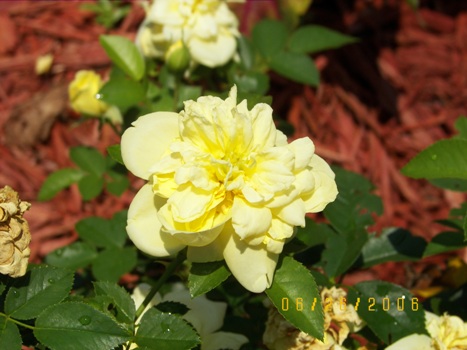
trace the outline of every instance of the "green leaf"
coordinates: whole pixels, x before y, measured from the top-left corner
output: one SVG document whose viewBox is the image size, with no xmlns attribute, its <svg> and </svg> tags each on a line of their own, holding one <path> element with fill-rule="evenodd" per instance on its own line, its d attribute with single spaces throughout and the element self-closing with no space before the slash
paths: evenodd
<svg viewBox="0 0 467 350">
<path fill-rule="evenodd" d="M 339 167 L 333 167 L 336 177 L 337 186 L 339 190 L 339 194 L 334 202 L 329 204 L 324 211 L 324 214 L 331 223 L 333 227 L 341 233 L 345 235 L 347 231 L 352 231 L 356 228 L 364 228 L 374 223 L 373 214 L 381 214 L 383 209 L 381 199 L 371 193 L 373 186 L 370 181 L 360 175 L 343 169 Z"/>
<path fill-rule="evenodd" d="M 277 73 L 296 82 L 307 84 L 313 86 L 319 86 L 319 73 L 313 60 L 305 54 L 282 51 L 282 52 L 277 53 L 271 58 L 270 67 Z"/>
<path fill-rule="evenodd" d="M 126 226 L 126 214 L 119 214 L 109 221 L 100 217 L 90 217 L 80 220 L 76 225 L 76 229 L 80 237 L 84 240 L 98 247 L 123 247 L 127 237 L 125 226 Z"/>
<path fill-rule="evenodd" d="M 189 284 L 190 293 L 193 298 L 208 292 L 213 289 L 219 285 L 228 278 L 231 274 L 226 265 L 224 261 L 214 261 L 216 262 L 200 263 L 193 263 L 190 270 L 190 274 L 188 278 Z"/>
<path fill-rule="evenodd" d="M 277 309 L 289 322 L 302 331 L 307 333 L 316 338 L 323 340 L 324 334 L 324 316 L 319 292 L 314 279 L 310 272 L 302 265 L 290 257 L 285 257 L 279 263 L 271 287 L 265 291 Z"/>
<path fill-rule="evenodd" d="M 354 43 L 358 41 L 358 39 L 318 25 L 307 25 L 300 28 L 293 33 L 289 39 L 288 46 L 291 51 L 298 53 L 313 53 L 330 49 L 338 48 L 348 44 Z"/>
<path fill-rule="evenodd" d="M 72 288 L 73 278 L 73 272 L 68 270 L 51 266 L 38 266 L 33 268 L 24 276 L 15 280 L 13 285 L 8 291 L 5 302 L 5 312 L 11 316 L 21 320 L 27 320 L 37 317 L 47 306 L 52 305 L 61 301 L 66 297 Z"/>
<path fill-rule="evenodd" d="M 252 45 L 248 38 L 242 35 L 239 35 L 241 36 L 237 38 L 238 50 L 239 48 L 239 53 L 241 64 L 245 70 L 249 70 L 253 68 L 254 63 L 255 59 Z"/>
<path fill-rule="evenodd" d="M 465 116 L 461 116 L 456 120 L 455 125 L 455 127 L 459 133 L 458 137 L 465 139 L 467 139 L 467 117 Z"/>
<path fill-rule="evenodd" d="M 116 317 L 117 321 L 129 324 L 133 324 L 135 319 L 136 310 L 134 301 L 125 289 L 115 284 L 107 282 L 93 282 L 95 292 L 97 296 L 102 295 L 111 298 L 113 304 L 117 311 Z"/>
<path fill-rule="evenodd" d="M 83 171 L 79 169 L 65 168 L 52 173 L 45 180 L 40 189 L 38 196 L 38 201 L 44 201 L 52 199 L 57 193 L 75 183 L 79 181 L 84 175 Z"/>
<path fill-rule="evenodd" d="M 353 305 L 360 316 L 367 324 L 370 329 L 385 343 L 389 344 L 413 333 L 427 334 L 425 327 L 424 315 L 424 311 L 420 301 L 412 296 L 409 291 L 397 285 L 381 281 L 365 281 L 357 284 L 349 290 L 348 298 L 349 304 Z"/>
<path fill-rule="evenodd" d="M 123 248 L 108 248 L 99 254 L 99 255 L 94 261 L 92 265 L 92 271 L 95 278 L 101 281 L 118 282 L 121 276 L 131 271 L 136 266 L 137 260 L 137 253 L 135 247 L 127 247 Z"/>
<path fill-rule="evenodd" d="M 257 72 L 248 72 L 243 74 L 235 74 L 233 77 L 234 82 L 237 86 L 240 92 L 249 93 L 253 93 L 263 95 L 269 90 L 269 76 L 263 73 Z"/>
<path fill-rule="evenodd" d="M 107 151 L 110 157 L 114 160 L 120 164 L 124 165 L 124 164 L 121 153 L 121 145 L 119 144 L 115 144 L 117 145 L 114 145 L 107 147 Z"/>
<path fill-rule="evenodd" d="M 259 51 L 264 57 L 269 58 L 276 54 L 280 51 L 284 49 L 288 35 L 286 26 L 280 21 L 268 19 L 265 19 L 255 25 L 252 32 L 252 36 L 253 46 L 259 50 Z"/>
<path fill-rule="evenodd" d="M 180 87 L 179 85 L 178 96 L 178 108 L 183 109 L 184 105 L 183 102 L 190 100 L 195 100 L 202 95 L 202 90 L 200 86 L 181 85 Z"/>
<path fill-rule="evenodd" d="M 184 304 L 179 302 L 171 301 L 166 301 L 164 302 L 159 303 L 154 307 L 158 310 L 162 312 L 167 313 L 176 314 L 182 316 L 187 313 L 190 309 Z"/>
<path fill-rule="evenodd" d="M 97 176 L 102 176 L 106 169 L 106 161 L 104 157 L 97 149 L 90 147 L 79 146 L 71 148 L 70 153 L 70 157 L 75 164 L 83 170 Z"/>
<path fill-rule="evenodd" d="M 92 174 L 87 174 L 80 179 L 78 183 L 78 187 L 83 200 L 87 201 L 91 200 L 95 198 L 103 191 L 104 181 L 103 177 Z"/>
<path fill-rule="evenodd" d="M 346 272 L 352 266 L 359 256 L 364 246 L 368 239 L 368 235 L 365 229 L 361 228 L 355 228 L 357 229 L 350 230 L 344 233 L 335 233 L 329 237 L 326 243 L 326 248 L 323 253 L 322 259 L 325 264 L 324 269 L 327 275 L 331 277 L 336 277 Z"/>
<path fill-rule="evenodd" d="M 417 155 L 402 169 L 402 173 L 407 176 L 414 178 L 424 178 L 428 179 L 441 178 L 452 178 L 467 179 L 467 157 L 466 153 L 467 147 L 467 139 L 449 139 L 439 141 L 428 147 Z"/>
<path fill-rule="evenodd" d="M 362 254 L 362 262 L 361 267 L 365 268 L 382 263 L 391 261 L 395 262 L 404 261 L 416 261 L 422 258 L 427 242 L 421 237 L 412 235 L 409 231 L 399 228 L 390 228 L 383 231 L 381 235 L 377 237 L 373 236 L 369 238 L 369 239 L 363 247 Z"/>
<path fill-rule="evenodd" d="M 150 309 L 143 315 L 136 335 L 135 340 L 141 350 L 183 350 L 190 349 L 201 343 L 198 335 L 192 327 L 183 319 L 177 315 L 172 315 L 165 313 L 161 313 L 154 309 Z"/>
<path fill-rule="evenodd" d="M 101 35 L 99 40 L 104 49 L 109 57 L 118 67 L 135 80 L 139 80 L 144 76 L 145 66 L 144 59 L 133 42 L 126 38 L 114 35 Z"/>
<path fill-rule="evenodd" d="M 129 180 L 126 175 L 121 174 L 117 172 L 109 170 L 107 174 L 108 174 L 111 180 L 106 183 L 106 187 L 109 192 L 114 195 L 119 196 L 123 194 L 129 187 L 130 184 Z"/>
<path fill-rule="evenodd" d="M 4 315 L 0 315 L 0 349 L 17 350 L 21 350 L 22 341 L 20 333 L 17 326 L 12 322 L 8 320 Z"/>
<path fill-rule="evenodd" d="M 50 253 L 46 256 L 45 261 L 48 264 L 59 267 L 66 268 L 70 270 L 74 270 L 88 266 L 98 255 L 96 250 L 87 243 L 78 241 L 66 246 L 57 249 Z"/>
<path fill-rule="evenodd" d="M 146 92 L 144 86 L 137 81 L 131 79 L 124 74 L 125 73 L 116 67 L 113 67 L 109 81 L 101 88 L 99 92 L 101 99 L 111 105 L 115 105 L 124 113 L 131 107 L 135 106 L 146 100 Z"/>
<path fill-rule="evenodd" d="M 442 178 L 438 179 L 433 179 L 429 180 L 430 183 L 438 187 L 451 190 L 454 191 L 463 192 L 467 192 L 467 180 L 462 179 L 448 178 Z"/>
<path fill-rule="evenodd" d="M 432 239 L 428 244 L 424 252 L 423 257 L 427 257 L 443 253 L 457 250 L 467 246 L 467 242 L 464 241 L 464 234 L 461 232 L 456 232 L 448 231 L 440 233 L 434 237 Z"/>
<path fill-rule="evenodd" d="M 85 349 L 113 349 L 118 345 L 129 340 L 131 336 L 126 331 L 113 320 L 111 316 L 95 309 L 91 306 L 83 303 L 75 302 L 65 302 L 60 304 L 54 305 L 44 310 L 37 319 L 35 325 L 34 334 L 41 343 L 52 349 L 82 350 Z"/>
<path fill-rule="evenodd" d="M 335 233 L 327 224 L 319 223 L 314 222 L 311 218 L 305 218 L 306 225 L 304 228 L 300 227 L 297 228 L 297 233 L 295 237 L 302 243 L 308 247 L 312 247 L 320 244 L 324 244 L 330 236 Z"/>
</svg>

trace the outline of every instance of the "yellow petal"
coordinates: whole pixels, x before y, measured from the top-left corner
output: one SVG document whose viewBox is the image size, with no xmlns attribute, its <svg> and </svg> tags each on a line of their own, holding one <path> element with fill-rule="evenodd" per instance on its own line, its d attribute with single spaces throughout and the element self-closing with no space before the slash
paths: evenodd
<svg viewBox="0 0 467 350">
<path fill-rule="evenodd" d="M 211 229 L 195 232 L 186 232 L 184 231 L 174 232 L 170 233 L 179 241 L 191 247 L 202 247 L 211 244 L 219 235 L 223 228 L 223 225 L 221 225 Z"/>
<path fill-rule="evenodd" d="M 397 341 L 385 349 L 386 350 L 436 350 L 431 344 L 431 338 L 426 335 L 416 334 L 412 334 Z"/>
<path fill-rule="evenodd" d="M 238 350 L 244 344 L 248 343 L 248 339 L 243 335 L 234 333 L 226 332 L 216 332 L 211 334 L 205 335 L 202 340 L 203 342 L 203 350 L 210 350 L 227 349 Z"/>
<path fill-rule="evenodd" d="M 305 137 L 303 138 L 297 139 L 290 143 L 289 147 L 295 155 L 295 167 L 294 165 L 295 170 L 300 170 L 304 168 L 309 165 L 313 156 L 315 148 L 313 143 L 309 137 Z"/>
<path fill-rule="evenodd" d="M 187 252 L 187 259 L 192 262 L 198 263 L 218 261 L 223 260 L 223 248 L 224 248 L 219 239 L 216 239 L 211 243 L 205 246 L 199 247 L 195 247 L 189 246 Z"/>
<path fill-rule="evenodd" d="M 162 257 L 173 256 L 186 246 L 173 237 L 168 233 L 160 230 L 162 226 L 157 216 L 157 211 L 165 204 L 165 200 L 153 194 L 150 184 L 146 184 L 141 188 L 132 201 L 128 212 L 127 233 L 137 248 L 146 253 L 153 256 Z"/>
<path fill-rule="evenodd" d="M 298 226 L 305 227 L 305 216 L 306 212 L 305 209 L 305 205 L 302 199 L 298 198 L 287 205 L 281 208 L 277 212 L 277 216 L 286 223 L 293 226 Z"/>
<path fill-rule="evenodd" d="M 157 112 L 142 116 L 132 123 L 133 126 L 127 129 L 122 136 L 121 145 L 121 151 L 123 160 L 126 166 L 134 175 L 147 180 L 151 174 L 150 168 L 157 162 L 167 153 L 169 146 L 179 134 L 178 123 L 178 114 L 170 112 Z"/>
<path fill-rule="evenodd" d="M 239 283 L 248 290 L 255 293 L 261 293 L 271 285 L 273 278 L 279 255 L 268 252 L 265 246 L 261 245 L 252 247 L 240 240 L 238 236 L 234 231 L 232 226 L 226 223 L 223 231 L 219 238 L 223 241 L 224 247 L 224 258 L 230 270 Z"/>
<path fill-rule="evenodd" d="M 252 205 L 245 200 L 238 196 L 234 198 L 232 210 L 232 224 L 238 236 L 242 239 L 252 236 L 263 234 L 267 232 L 271 224 L 272 215 L 270 209 L 265 207 L 260 207 Z"/>
<path fill-rule="evenodd" d="M 236 49 L 236 40 L 234 36 L 227 33 L 216 36 L 210 39 L 204 40 L 198 37 L 192 37 L 187 44 L 192 57 L 194 61 L 211 68 L 224 65 L 231 59 Z"/>
</svg>

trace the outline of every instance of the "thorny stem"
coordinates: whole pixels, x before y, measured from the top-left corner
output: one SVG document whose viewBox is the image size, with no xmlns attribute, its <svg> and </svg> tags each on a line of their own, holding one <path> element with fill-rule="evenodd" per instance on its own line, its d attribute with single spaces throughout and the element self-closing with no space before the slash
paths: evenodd
<svg viewBox="0 0 467 350">
<path fill-rule="evenodd" d="M 161 287 L 179 266 L 185 261 L 186 257 L 186 249 L 185 249 L 178 253 L 177 257 L 168 265 L 165 271 L 152 288 L 148 294 L 145 298 L 143 302 L 139 307 L 136 312 L 136 319 L 138 319 L 144 311 L 158 291 Z"/>
</svg>

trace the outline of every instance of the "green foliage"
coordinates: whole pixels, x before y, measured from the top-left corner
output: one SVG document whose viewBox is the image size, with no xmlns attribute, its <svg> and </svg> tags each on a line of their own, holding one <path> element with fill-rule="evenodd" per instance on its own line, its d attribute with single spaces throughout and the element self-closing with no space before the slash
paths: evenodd
<svg viewBox="0 0 467 350">
<path fill-rule="evenodd" d="M 379 281 L 365 281 L 357 284 L 350 289 L 348 296 L 348 303 L 354 305 L 356 310 L 361 318 L 367 323 L 367 325 L 384 343 L 389 344 L 413 333 L 426 334 L 425 326 L 424 311 L 422 306 L 418 299 L 413 297 L 410 292 L 401 287 L 387 282 Z"/>
<path fill-rule="evenodd" d="M 64 302 L 64 303 L 53 305 L 42 312 L 37 319 L 35 325 L 34 334 L 40 342 L 52 349 L 67 349 L 71 350 L 94 349 L 111 349 L 124 342 L 130 339 L 131 334 L 121 326 L 109 315 L 97 310 L 91 306 L 84 303 L 72 302 Z"/>
<path fill-rule="evenodd" d="M 308 55 L 292 52 L 282 51 L 273 56 L 271 59 L 270 65 L 273 70 L 283 76 L 297 82 L 307 84 L 313 86 L 319 86 L 319 73 L 312 59 Z"/>
<path fill-rule="evenodd" d="M 445 178 L 450 178 L 467 179 L 467 157 L 464 155 L 467 148 L 467 139 L 454 139 L 442 140 L 437 142 L 421 152 L 408 163 L 402 170 L 402 174 L 415 178 L 424 178 L 428 179 Z"/>
<path fill-rule="evenodd" d="M 357 42 L 356 38 L 342 34 L 336 31 L 317 25 L 310 25 L 301 27 L 294 32 L 290 37 L 288 44 L 290 51 L 298 53 L 313 53 L 331 49 L 333 49 Z"/>
<path fill-rule="evenodd" d="M 95 199 L 101 192 L 105 186 L 110 193 L 117 195 L 121 195 L 129 186 L 129 181 L 126 175 L 120 173 L 116 168 L 114 161 L 109 157 L 105 157 L 95 149 L 90 147 L 78 146 L 70 149 L 70 157 L 75 164 L 79 167 L 78 169 L 70 168 L 61 169 L 49 175 L 43 183 L 39 192 L 38 199 L 43 201 L 52 199 L 58 192 L 76 183 L 84 201 Z M 118 158 L 119 148 L 112 150 L 114 156 Z"/>
<path fill-rule="evenodd" d="M 287 40 L 288 36 L 288 32 L 286 26 L 282 22 L 274 20 L 269 19 L 265 19 L 254 26 L 252 33 L 253 44 L 264 57 L 268 58 L 272 58 L 276 54 L 282 51 L 285 47 Z"/>
<path fill-rule="evenodd" d="M 362 176 L 339 168 L 334 168 L 339 193 L 335 201 L 327 206 L 324 212 L 326 217 L 336 231 L 328 237 L 322 259 L 325 264 L 324 269 L 329 276 L 334 277 L 342 274 L 348 270 L 356 261 L 360 254 L 369 237 L 366 228 L 370 225 L 374 223 L 373 215 L 382 213 L 382 203 L 380 198 L 372 194 L 373 185 L 366 179 Z"/>
<path fill-rule="evenodd" d="M 70 270 L 74 270 L 88 266 L 98 255 L 97 251 L 90 244 L 83 242 L 78 241 L 66 246 L 57 249 L 51 253 L 46 256 L 45 261 L 48 264 L 59 267 L 66 268 Z"/>
<path fill-rule="evenodd" d="M 100 295 L 108 297 L 112 300 L 112 305 L 115 309 L 116 313 L 116 318 L 119 323 L 124 323 L 128 324 L 133 325 L 135 318 L 136 311 L 134 302 L 130 296 L 123 288 L 118 286 L 113 283 L 105 282 L 94 282 L 94 289 L 96 296 L 100 296 Z"/>
<path fill-rule="evenodd" d="M 71 271 L 51 266 L 38 266 L 33 268 L 24 276 L 15 280 L 12 287 L 9 290 L 5 300 L 5 311 L 7 315 L 22 320 L 28 320 L 36 317 L 47 307 L 63 300 L 71 290 L 73 278 L 73 274 Z"/>
<path fill-rule="evenodd" d="M 111 71 L 110 78 L 99 91 L 102 100 L 108 103 L 108 104 L 117 106 L 123 113 L 132 107 L 144 102 L 146 98 L 146 90 L 142 84 L 142 83 L 132 76 L 121 67 L 119 66 L 114 66 Z"/>
<path fill-rule="evenodd" d="M 91 11 L 97 14 L 96 21 L 101 24 L 108 29 L 113 27 L 128 14 L 131 8 L 129 5 L 122 6 L 122 0 L 98 0 L 97 3 L 85 3 L 80 6 L 81 9 Z"/>
<path fill-rule="evenodd" d="M 117 145 L 114 145 L 107 147 L 107 151 L 109 155 L 111 158 L 112 159 L 118 163 L 124 165 L 121 153 L 121 148 L 120 144 L 115 144 Z"/>
<path fill-rule="evenodd" d="M 193 263 L 190 270 L 190 274 L 188 278 L 190 293 L 193 298 L 200 295 L 204 294 L 208 292 L 216 287 L 228 278 L 231 274 L 226 265 L 224 261 L 215 261 L 217 262 L 199 263 Z"/>
<path fill-rule="evenodd" d="M 102 251 L 92 264 L 92 271 L 94 275 L 98 280 L 105 281 L 117 282 L 122 275 L 132 270 L 136 266 L 137 260 L 137 253 L 135 247 L 126 247 L 124 248 L 108 248 Z"/>
<path fill-rule="evenodd" d="M 143 315 L 134 340 L 138 345 L 140 349 L 150 350 L 154 349 L 167 350 L 181 350 L 190 349 L 201 343 L 199 337 L 195 330 L 184 320 L 179 316 L 160 312 L 154 309 L 150 309 Z"/>
<path fill-rule="evenodd" d="M 43 201 L 49 200 L 53 198 L 59 192 L 82 179 L 85 174 L 81 169 L 64 168 L 57 171 L 49 175 L 44 182 L 41 187 L 38 196 L 38 200 Z"/>
<path fill-rule="evenodd" d="M 427 245 L 425 240 L 421 237 L 413 236 L 409 231 L 398 228 L 390 228 L 383 231 L 381 235 L 377 236 L 371 236 L 362 249 L 361 263 L 358 267 L 366 268 L 389 261 L 416 261 L 421 259 L 424 253 L 425 248 Z"/>
<path fill-rule="evenodd" d="M 452 251 L 456 250 L 461 249 L 467 246 L 467 242 L 464 240 L 464 236 L 462 232 L 447 231 L 440 233 L 434 237 L 432 239 L 428 244 L 424 252 L 423 257 L 427 257 Z"/>
<path fill-rule="evenodd" d="M 266 293 L 276 308 L 289 322 L 302 331 L 307 333 L 318 339 L 323 340 L 324 328 L 324 316 L 321 302 L 321 298 L 317 286 L 313 277 L 305 267 L 290 257 L 285 257 L 279 262 L 273 282 L 270 288 L 266 290 Z"/>
<path fill-rule="evenodd" d="M 22 341 L 20 333 L 18 327 L 12 322 L 4 315 L 0 315 L 0 349 L 21 350 Z"/>
<path fill-rule="evenodd" d="M 133 42 L 126 38 L 115 35 L 100 35 L 100 43 L 113 63 L 134 80 L 139 80 L 143 77 L 145 70 L 145 65 L 143 57 Z"/>
<path fill-rule="evenodd" d="M 355 38 L 341 34 L 335 31 L 319 26 L 313 25 L 301 27 L 292 33 L 289 33 L 284 23 L 276 20 L 265 19 L 254 26 L 252 33 L 252 44 L 258 51 L 269 67 L 277 73 L 296 82 L 314 86 L 319 86 L 319 73 L 313 61 L 307 54 L 340 47 L 355 42 Z M 244 38 L 239 41 L 239 47 L 240 56 L 246 69 L 251 69 L 253 60 L 251 52 L 253 51 L 248 45 L 248 41 Z"/>
</svg>

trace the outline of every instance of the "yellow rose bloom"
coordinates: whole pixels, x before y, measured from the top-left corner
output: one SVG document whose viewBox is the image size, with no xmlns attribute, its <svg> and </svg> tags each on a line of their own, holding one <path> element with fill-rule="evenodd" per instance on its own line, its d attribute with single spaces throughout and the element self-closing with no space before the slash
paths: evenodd
<svg viewBox="0 0 467 350">
<path fill-rule="evenodd" d="M 163 58 L 167 50 L 175 43 L 182 40 L 186 46 L 194 62 L 210 67 L 216 67 L 226 64 L 234 55 L 236 51 L 236 37 L 239 36 L 237 19 L 233 12 L 229 9 L 225 1 L 217 0 L 154 0 L 145 20 L 139 29 L 136 39 L 136 43 L 146 57 Z"/>
<path fill-rule="evenodd" d="M 96 96 L 103 84 L 99 75 L 93 71 L 87 70 L 82 70 L 77 72 L 74 79 L 69 86 L 69 96 L 72 109 L 77 112 L 92 116 L 101 116 L 109 109 L 107 104 L 97 99 Z"/>
<path fill-rule="evenodd" d="M 397 350 L 401 349 L 408 350 L 463 350 L 467 349 L 467 322 L 465 322 L 459 317 L 446 314 L 439 316 L 429 312 L 425 312 L 426 328 L 429 334 L 430 335 L 414 334 L 410 335 L 399 340 L 385 349 L 388 350 Z"/>
<path fill-rule="evenodd" d="M 258 104 L 248 111 L 246 99 L 237 105 L 237 90 L 234 86 L 226 100 L 211 96 L 201 97 L 196 101 L 187 101 L 182 113 L 158 112 L 139 117 L 123 134 L 121 144 L 122 157 L 127 168 L 135 175 L 148 181 L 136 195 L 129 208 L 127 231 L 130 238 L 138 248 L 148 254 L 159 257 L 172 256 L 188 245 L 188 259 L 193 262 L 206 262 L 224 259 L 232 273 L 245 288 L 253 292 L 262 292 L 271 285 L 278 258 L 286 241 L 292 238 L 295 226 L 305 226 L 305 213 L 320 212 L 336 198 L 337 190 L 333 172 L 325 161 L 314 153 L 314 143 L 308 138 L 298 139 L 289 144 L 284 134 L 276 129 L 272 117 L 272 108 L 266 104 Z"/>
</svg>

